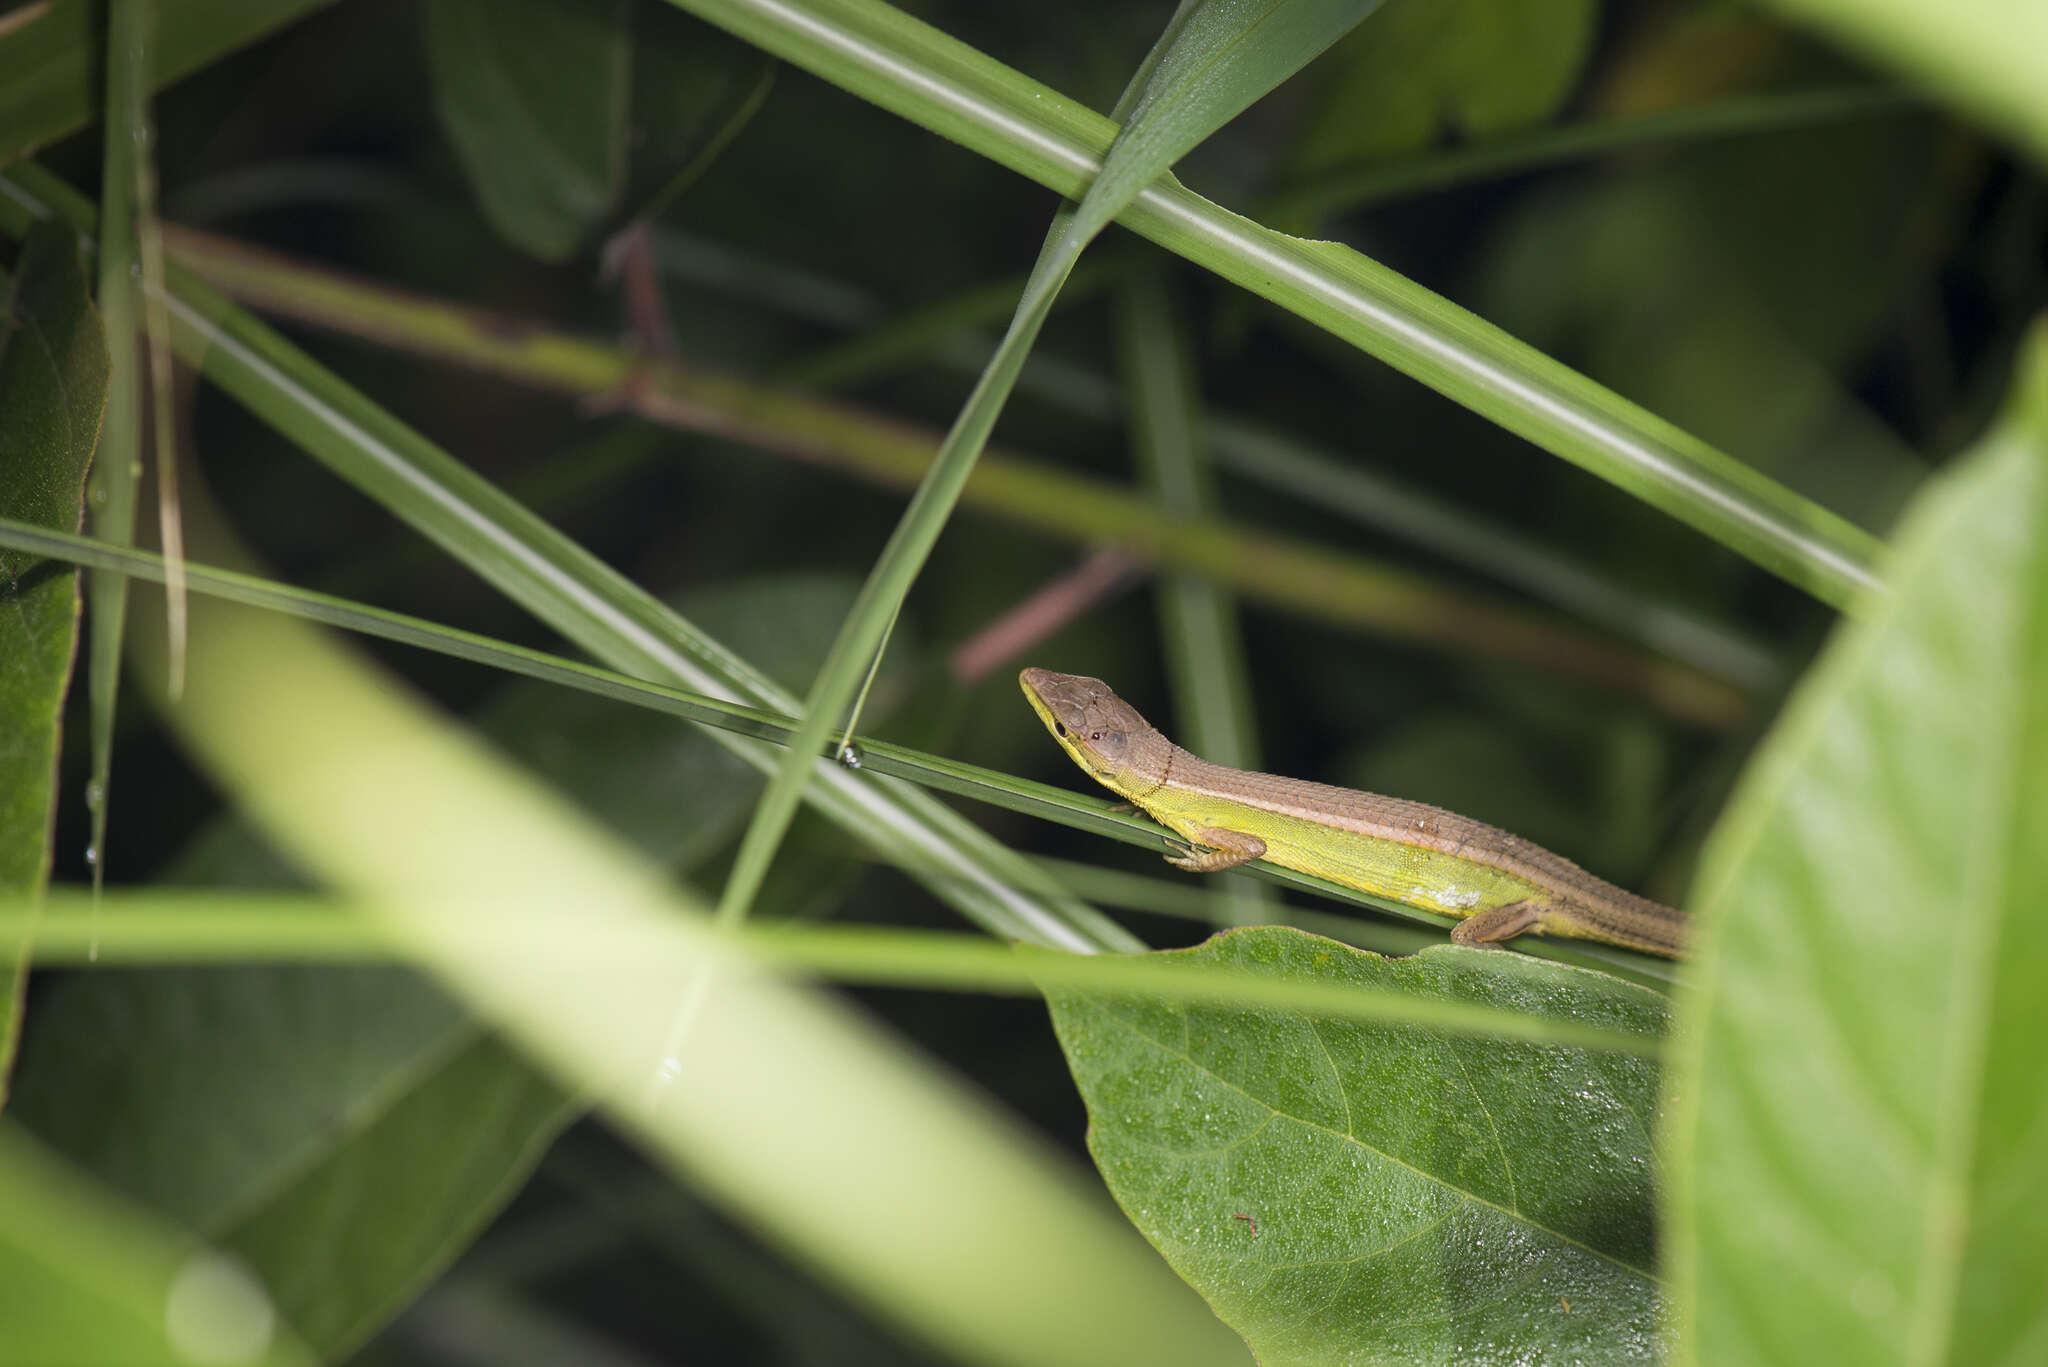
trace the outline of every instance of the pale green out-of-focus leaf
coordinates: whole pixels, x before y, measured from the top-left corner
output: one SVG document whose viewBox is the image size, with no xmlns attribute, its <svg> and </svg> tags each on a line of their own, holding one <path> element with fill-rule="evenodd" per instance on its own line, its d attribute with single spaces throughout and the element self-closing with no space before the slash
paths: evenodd
<svg viewBox="0 0 2048 1367">
<path fill-rule="evenodd" d="M 2048 1337 L 2048 1090 L 2041 1085 L 2039 1047 L 2048 1030 L 2048 734 L 2048 332 L 2037 326 L 2003 415 L 1975 449 L 1910 507 L 1897 541 L 1890 598 L 1881 611 L 1838 632 L 1756 757 L 1707 846 L 1694 901 L 1706 924 L 1670 1084 L 1671 1256 L 1683 1362 L 1979 1363 L 2035 1361 Z"/>
</svg>

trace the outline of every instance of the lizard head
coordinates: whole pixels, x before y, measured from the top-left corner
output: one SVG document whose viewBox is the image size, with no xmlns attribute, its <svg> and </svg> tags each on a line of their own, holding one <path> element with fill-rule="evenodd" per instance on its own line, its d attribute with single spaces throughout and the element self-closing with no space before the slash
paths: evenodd
<svg viewBox="0 0 2048 1367">
<path fill-rule="evenodd" d="M 1133 751 L 1149 746 L 1153 737 L 1164 740 L 1131 705 L 1121 699 L 1101 680 L 1086 676 L 1068 675 L 1034 667 L 1023 670 L 1019 677 L 1023 692 L 1058 744 L 1088 773 L 1124 796 L 1132 796 L 1128 774 Z"/>
</svg>

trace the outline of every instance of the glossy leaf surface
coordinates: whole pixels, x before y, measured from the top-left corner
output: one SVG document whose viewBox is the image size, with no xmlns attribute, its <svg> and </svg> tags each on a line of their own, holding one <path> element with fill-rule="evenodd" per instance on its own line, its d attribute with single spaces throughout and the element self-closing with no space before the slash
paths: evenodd
<svg viewBox="0 0 2048 1367">
<path fill-rule="evenodd" d="M 83 514 L 85 478 L 104 410 L 108 379 L 106 344 L 79 263 L 76 239 L 69 231 L 51 224 L 32 233 L 19 256 L 13 281 L 0 284 L 0 516 L 76 532 Z M 63 707 L 76 649 L 79 614 L 78 573 L 70 565 L 0 550 L 0 895 L 38 895 L 50 873 Z M 14 944 L 0 942 L 0 1099 L 5 1097 L 26 969 Z"/>
<path fill-rule="evenodd" d="M 1330 1021 L 1291 1012 L 1192 1009 L 1053 990 L 1053 1019 L 1090 1112 L 1090 1148 L 1125 1212 L 1267 1364 L 1652 1360 L 1658 1312 L 1653 1272 L 1653 1127 L 1658 1069 L 1646 1058 Z M 1426 999 L 1484 1004 L 1654 1036 L 1663 1026 L 1662 998 L 1602 975 L 1473 950 L 1443 947 L 1406 960 L 1387 960 L 1287 928 L 1251 928 L 1163 956 L 1192 967 L 1228 964 L 1288 979 L 1396 990 Z"/>
</svg>

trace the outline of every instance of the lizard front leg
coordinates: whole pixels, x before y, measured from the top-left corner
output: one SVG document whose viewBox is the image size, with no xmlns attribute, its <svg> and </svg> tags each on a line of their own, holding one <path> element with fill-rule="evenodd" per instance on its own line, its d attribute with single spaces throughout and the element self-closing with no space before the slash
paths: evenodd
<svg viewBox="0 0 2048 1367">
<path fill-rule="evenodd" d="M 1183 869 L 1204 873 L 1223 871 L 1259 858 L 1267 852 L 1267 843 L 1256 835 L 1224 828 L 1204 827 L 1189 837 L 1200 848 L 1190 849 L 1186 854 L 1166 856 L 1167 862 Z"/>
<path fill-rule="evenodd" d="M 1452 927 L 1451 938 L 1454 943 L 1470 946 L 1487 947 L 1533 930 L 1539 933 L 1554 908 L 1535 899 L 1526 899 L 1473 915 Z"/>
</svg>

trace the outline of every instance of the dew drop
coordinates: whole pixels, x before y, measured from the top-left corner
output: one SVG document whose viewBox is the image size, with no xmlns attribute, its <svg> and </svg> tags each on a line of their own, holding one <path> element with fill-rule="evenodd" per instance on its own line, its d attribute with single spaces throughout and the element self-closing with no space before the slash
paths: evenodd
<svg viewBox="0 0 2048 1367">
<path fill-rule="evenodd" d="M 100 858 L 100 852 L 97 845 L 88 845 L 84 853 L 85 861 L 88 866 L 97 866 Z"/>
<path fill-rule="evenodd" d="M 850 770 L 858 770 L 864 765 L 864 756 L 858 745 L 848 743 L 841 746 L 836 758 L 843 767 Z"/>
<path fill-rule="evenodd" d="M 84 797 L 87 810 L 97 812 L 105 802 L 105 789 L 103 784 L 97 780 L 91 780 L 87 785 Z"/>
</svg>

